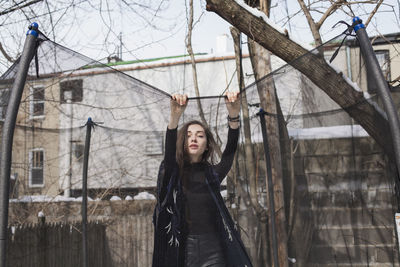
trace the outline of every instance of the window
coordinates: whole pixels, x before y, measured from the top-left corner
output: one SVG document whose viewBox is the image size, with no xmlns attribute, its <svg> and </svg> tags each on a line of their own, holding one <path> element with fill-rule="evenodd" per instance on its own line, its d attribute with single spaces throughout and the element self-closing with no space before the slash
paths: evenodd
<svg viewBox="0 0 400 267">
<path fill-rule="evenodd" d="M 78 161 L 78 162 L 82 162 L 83 161 L 84 151 L 85 146 L 79 141 L 71 141 L 72 143 L 72 150 L 74 155 Z"/>
<path fill-rule="evenodd" d="M 29 186 L 32 187 L 40 187 L 44 185 L 44 174 L 43 170 L 44 162 L 44 150 L 42 149 L 34 149 L 29 152 L 29 161 L 30 165 L 29 180 Z"/>
<path fill-rule="evenodd" d="M 31 88 L 31 101 L 30 110 L 31 118 L 43 117 L 44 115 L 45 94 L 45 88 L 42 86 L 35 86 Z"/>
<path fill-rule="evenodd" d="M 389 50 L 379 50 L 375 51 L 377 59 L 382 71 L 386 81 L 390 81 L 391 80 L 390 73 L 390 63 Z"/>
<path fill-rule="evenodd" d="M 163 133 L 156 133 L 146 137 L 145 149 L 145 153 L 148 155 L 158 155 L 163 154 Z"/>
<path fill-rule="evenodd" d="M 153 179 L 157 177 L 158 169 L 154 166 L 158 166 L 160 162 L 163 159 L 161 159 L 157 157 L 146 158 L 145 163 L 144 176 L 147 178 Z"/>
<path fill-rule="evenodd" d="M 81 102 L 83 98 L 83 81 L 81 80 L 71 80 L 67 81 L 64 81 L 60 83 L 60 103 L 66 103 L 67 101 L 66 97 L 65 96 L 65 92 L 70 92 L 72 93 L 71 97 L 71 101 L 74 102 Z"/>
<path fill-rule="evenodd" d="M 10 89 L 2 89 L 0 92 L 0 120 L 4 120 L 5 118 L 7 108 L 10 95 Z"/>
<path fill-rule="evenodd" d="M 376 50 L 375 53 L 383 74 L 387 82 L 391 80 L 390 73 L 390 63 L 389 50 Z M 368 92 L 371 93 L 376 93 L 377 91 L 377 85 L 375 79 L 372 74 L 372 72 L 369 66 L 370 65 L 366 65 L 367 72 L 367 76 Z"/>
</svg>

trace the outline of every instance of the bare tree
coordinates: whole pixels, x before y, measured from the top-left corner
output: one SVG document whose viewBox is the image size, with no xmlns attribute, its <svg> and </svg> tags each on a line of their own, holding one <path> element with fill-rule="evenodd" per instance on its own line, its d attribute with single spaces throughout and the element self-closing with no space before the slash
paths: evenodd
<svg viewBox="0 0 400 267">
<path fill-rule="evenodd" d="M 0 55 L 0 70 L 5 70 L 18 57 L 23 45 L 24 36 L 30 23 L 37 22 L 41 31 L 52 40 L 79 51 L 84 47 L 90 51 L 92 58 L 106 58 L 111 55 L 115 55 L 120 58 L 122 53 L 132 58 L 138 58 L 135 51 L 158 43 L 173 36 L 177 33 L 177 18 L 171 19 L 165 11 L 169 9 L 170 1 L 166 0 L 150 1 L 139 1 L 135 0 L 113 1 L 84 0 L 72 1 L 25 0 L 20 2 L 10 1 L 0 8 L 0 43 L 2 47 Z M 150 29 L 157 32 L 157 36 L 151 36 Z M 90 42 L 78 38 L 93 38 Z M 141 38 L 132 38 L 140 34 Z M 181 14 L 176 14 L 179 19 Z"/>
<path fill-rule="evenodd" d="M 363 93 L 357 90 L 345 80 L 342 73 L 338 73 L 321 57 L 311 54 L 307 54 L 307 50 L 271 26 L 263 19 L 254 15 L 235 2 L 229 2 L 225 0 L 207 0 L 207 10 L 215 12 L 248 36 L 273 53 L 287 62 L 290 62 L 295 59 L 301 59 L 292 63 L 294 67 L 304 74 L 345 110 L 372 136 L 388 155 L 393 156 L 393 149 L 391 145 L 391 141 L 383 137 L 385 132 L 388 132 L 389 128 L 387 120 L 382 115 L 382 111 L 376 106 L 364 100 Z M 355 108 L 348 109 L 351 106 Z"/>
<path fill-rule="evenodd" d="M 289 38 L 282 36 L 281 43 L 271 36 L 264 23 L 258 23 L 256 17 L 263 21 L 258 14 L 246 17 L 245 12 L 238 12 L 232 8 L 235 4 L 228 3 L 227 1 L 213 1 L 211 0 L 207 2 L 208 9 L 217 13 L 233 25 L 246 33 L 249 38 L 248 44 L 255 77 L 258 80 L 271 71 L 269 55 L 268 51 L 263 48 L 264 47 L 276 54 L 276 50 L 280 50 L 279 46 L 285 49 L 292 50 L 284 44 L 291 42 Z M 290 162 L 282 163 L 280 157 L 281 151 L 286 151 L 286 155 L 291 154 L 290 143 L 288 139 L 287 130 L 284 122 L 278 122 L 277 118 L 269 118 L 267 126 L 269 132 L 267 136 L 272 136 L 272 142 L 273 148 L 271 151 L 273 162 L 272 164 L 275 196 L 278 196 L 276 209 L 278 212 L 277 220 L 279 240 L 279 254 L 280 266 L 287 266 L 287 250 L 286 243 L 288 239 L 286 231 L 285 205 L 283 201 L 282 169 L 282 164 L 290 164 Z M 321 27 L 328 17 L 338 10 L 343 10 L 347 9 L 353 13 L 351 6 L 355 6 L 367 3 L 375 3 L 376 6 L 369 19 L 374 15 L 383 1 L 356 1 L 349 3 L 345 1 L 340 1 L 325 3 L 326 9 L 323 13 L 312 6 L 314 3 L 305 4 L 303 0 L 298 0 L 303 12 L 306 17 L 316 45 L 322 44 L 322 40 L 320 32 Z M 282 114 L 273 83 L 263 88 L 258 88 L 261 102 L 261 106 L 271 114 L 278 114 L 278 117 L 283 118 Z M 268 16 L 270 3 L 269 1 L 247 1 L 247 4 L 257 8 Z M 252 194 L 253 188 L 251 169 L 252 164 L 247 162 L 248 177 L 250 178 L 250 193 L 253 205 L 255 202 L 256 195 Z M 291 193 L 290 205 L 286 208 L 290 210 L 289 214 L 293 213 L 295 202 Z M 289 62 L 285 56 L 295 51 L 280 51 L 277 55 Z M 301 71 L 311 67 L 306 65 L 301 67 L 302 63 L 294 65 Z M 305 252 L 307 250 L 309 239 L 305 239 L 303 234 L 304 243 L 302 244 Z M 317 13 L 322 15 L 317 23 L 311 15 Z M 289 225 L 292 234 L 293 232 L 293 227 L 298 230 L 297 228 L 305 225 Z M 250 150 L 245 152 L 247 158 L 252 159 Z M 306 259 L 299 259 L 299 265 L 304 264 Z M 311 75 L 315 77 L 316 73 L 308 71 L 307 76 Z M 292 179 L 291 189 L 295 188 L 294 179 Z M 253 261 L 258 258 L 253 252 L 252 255 Z M 379 115 L 380 110 L 376 110 L 373 116 Z M 238 34 L 236 30 L 231 32 L 233 36 Z M 262 32 L 266 33 L 262 38 L 258 34 Z M 342 107 L 347 106 L 349 103 L 344 104 L 344 100 L 337 103 L 343 102 Z M 310 227 L 306 226 L 307 230 L 303 233 L 309 233 Z M 288 223 L 293 224 L 291 215 L 291 219 Z M 280 144 L 279 140 L 286 140 Z M 326 63 L 320 60 L 321 65 Z M 256 42 L 260 43 L 262 46 L 258 45 Z M 326 88 L 321 83 L 322 88 Z M 280 139 L 279 134 L 283 135 Z M 256 204 L 253 208 L 257 209 Z M 281 210 L 281 216 L 278 215 Z M 320 0 L 317 4 L 321 4 Z M 294 55 L 291 59 L 295 59 Z M 267 39 L 271 40 L 269 43 Z M 278 192 L 282 193 L 280 196 Z"/>
<path fill-rule="evenodd" d="M 374 1 L 353 1 L 349 2 L 344 0 L 333 1 L 317 1 L 309 2 L 306 4 L 304 0 L 297 0 L 300 6 L 302 11 L 306 18 L 316 46 L 322 45 L 322 39 L 320 31 L 322 26 L 327 19 L 329 17 L 339 10 L 343 12 L 347 13 L 354 17 L 355 15 L 354 8 L 358 8 L 360 5 L 371 4 L 377 4 L 367 20 L 366 24 L 368 24 L 372 17 L 375 15 L 383 1 L 384 0 Z M 318 14 L 320 18 L 319 18 L 317 22 L 315 18 L 314 14 Z"/>
<path fill-rule="evenodd" d="M 198 87 L 197 71 L 195 59 L 193 50 L 192 45 L 192 35 L 194 23 L 194 15 L 193 0 L 189 0 L 188 20 L 187 25 L 188 23 L 188 30 L 187 35 L 185 41 L 187 50 L 189 55 L 190 55 L 191 61 L 193 80 L 196 97 L 200 97 L 199 85 Z M 199 98 L 195 101 L 197 101 L 197 105 L 199 112 L 200 117 L 202 122 L 206 125 L 207 125 L 207 121 L 206 121 L 200 99 Z"/>
</svg>

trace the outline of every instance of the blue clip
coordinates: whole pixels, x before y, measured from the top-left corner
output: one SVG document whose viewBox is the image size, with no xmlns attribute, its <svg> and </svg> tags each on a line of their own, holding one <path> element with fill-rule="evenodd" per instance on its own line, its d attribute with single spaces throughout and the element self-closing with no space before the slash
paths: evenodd
<svg viewBox="0 0 400 267">
<path fill-rule="evenodd" d="M 38 30 L 39 26 L 38 23 L 34 22 L 32 23 L 31 24 L 29 27 L 30 30 Z"/>
<path fill-rule="evenodd" d="M 26 35 L 32 35 L 36 37 L 38 37 L 38 23 L 34 22 L 27 28 L 29 29 Z"/>
<path fill-rule="evenodd" d="M 356 33 L 359 29 L 364 28 L 365 28 L 365 26 L 362 22 L 362 20 L 358 17 L 354 17 L 353 19 L 353 23 L 354 27 L 353 28 Z"/>
<path fill-rule="evenodd" d="M 38 32 L 34 30 L 29 30 L 26 35 L 32 35 L 36 37 L 38 37 Z"/>
</svg>

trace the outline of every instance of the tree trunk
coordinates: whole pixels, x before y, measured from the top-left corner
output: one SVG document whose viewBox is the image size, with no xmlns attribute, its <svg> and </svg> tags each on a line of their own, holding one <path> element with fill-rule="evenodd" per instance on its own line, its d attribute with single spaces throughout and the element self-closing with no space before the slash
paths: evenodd
<svg viewBox="0 0 400 267">
<path fill-rule="evenodd" d="M 287 228 L 285 210 L 282 168 L 280 138 L 280 129 L 279 116 L 266 116 L 266 126 L 270 147 L 271 167 L 275 209 L 275 222 L 277 234 L 278 248 L 278 254 L 279 266 L 285 267 L 288 266 L 287 241 Z M 248 43 L 253 70 L 256 81 L 258 81 L 266 75 L 272 72 L 270 52 L 255 42 L 251 40 Z M 260 103 L 263 110 L 273 114 L 281 113 L 279 102 L 273 81 L 269 82 L 265 82 L 257 83 L 258 94 L 260 98 Z M 270 0 L 260 0 L 259 3 L 261 11 L 265 13 L 268 18 L 269 15 Z M 268 179 L 266 179 L 266 188 L 268 188 Z M 270 230 L 270 236 L 272 236 L 271 228 Z M 272 245 L 270 250 L 272 256 L 272 249 Z M 268 198 L 272 197 L 268 195 Z"/>
<path fill-rule="evenodd" d="M 298 0 L 298 2 L 302 10 L 306 17 L 308 23 L 315 42 L 315 46 L 319 46 L 322 45 L 322 39 L 319 31 L 320 27 L 320 25 L 318 26 L 315 22 L 311 15 L 310 11 L 305 4 L 303 0 Z"/>
<path fill-rule="evenodd" d="M 258 221 L 261 214 L 265 213 L 265 211 L 258 202 L 257 189 L 257 180 L 253 146 L 251 140 L 250 119 L 246 92 L 241 91 L 244 87 L 243 75 L 241 61 L 241 47 L 240 33 L 236 28 L 231 27 L 231 33 L 234 43 L 237 75 L 239 87 L 241 92 L 241 101 L 243 121 L 244 143 L 245 170 L 248 183 L 249 183 L 249 190 L 251 205 L 248 210 L 249 216 L 247 216 L 247 231 L 249 238 L 249 251 L 254 267 L 261 266 L 263 257 L 259 255 L 267 248 L 265 247 L 260 248 L 259 244 L 263 243 L 261 238 L 265 238 L 265 236 L 258 236 L 260 225 Z"/>
<path fill-rule="evenodd" d="M 284 267 L 288 266 L 286 221 L 283 190 L 281 153 L 280 142 L 279 125 L 277 116 L 266 116 L 266 127 L 270 148 L 272 180 L 274 191 L 274 195 L 276 226 L 278 245 L 279 266 Z M 249 48 L 255 79 L 259 80 L 263 77 L 271 72 L 271 68 L 270 55 L 268 51 L 253 41 L 249 40 Z M 260 98 L 260 103 L 263 110 L 271 114 L 278 114 L 276 90 L 273 82 L 262 82 L 257 84 L 258 93 Z M 268 188 L 268 179 L 266 179 L 266 188 Z M 269 236 L 272 236 L 271 231 Z"/>
<path fill-rule="evenodd" d="M 186 46 L 189 56 L 190 54 L 192 70 L 194 86 L 196 97 L 200 96 L 198 84 L 197 74 L 197 70 L 195 61 L 194 54 L 192 47 L 192 42 L 193 20 L 193 0 L 189 0 L 189 11 L 188 32 L 186 38 Z M 200 99 L 196 99 L 197 104 L 202 124 L 203 123 L 208 126 L 207 122 L 205 118 Z"/>
<path fill-rule="evenodd" d="M 309 52 L 298 44 L 289 39 L 286 35 L 280 32 L 268 24 L 262 17 L 256 16 L 241 6 L 236 1 L 224 0 L 207 0 L 207 10 L 215 12 L 259 44 L 290 64 L 309 78 L 312 82 L 318 86 L 339 105 L 367 131 L 384 150 L 392 160 L 394 155 L 391 138 L 387 138 L 386 133 L 390 131 L 388 122 L 384 115 L 384 113 L 377 105 L 365 100 L 362 92 L 356 90 L 347 82 L 342 73 L 338 73 L 322 58 Z"/>
</svg>

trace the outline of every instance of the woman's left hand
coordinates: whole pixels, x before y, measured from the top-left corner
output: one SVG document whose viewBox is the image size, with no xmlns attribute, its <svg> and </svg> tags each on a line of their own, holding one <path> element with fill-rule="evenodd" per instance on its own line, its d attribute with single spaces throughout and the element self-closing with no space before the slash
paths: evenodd
<svg viewBox="0 0 400 267">
<path fill-rule="evenodd" d="M 225 101 L 227 109 L 228 109 L 229 117 L 232 118 L 239 116 L 240 110 L 241 104 L 240 106 L 239 92 L 226 92 L 225 95 Z"/>
</svg>

